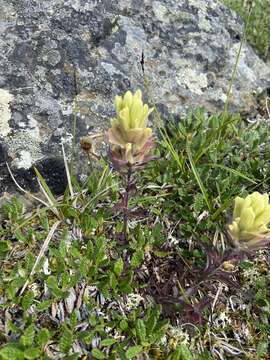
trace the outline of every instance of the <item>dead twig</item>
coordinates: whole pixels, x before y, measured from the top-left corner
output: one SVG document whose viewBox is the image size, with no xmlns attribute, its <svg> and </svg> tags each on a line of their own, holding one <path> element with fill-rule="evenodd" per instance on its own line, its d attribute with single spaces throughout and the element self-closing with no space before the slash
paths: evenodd
<svg viewBox="0 0 270 360">
<path fill-rule="evenodd" d="M 52 227 L 47 236 L 43 244 L 38 256 L 30 273 L 28 278 L 23 287 L 21 290 L 19 295 L 21 296 L 24 292 L 29 283 L 29 278 L 34 275 L 36 268 L 45 252 L 46 251 L 50 241 L 54 234 L 58 226 L 60 225 L 61 221 L 58 220 Z"/>
</svg>

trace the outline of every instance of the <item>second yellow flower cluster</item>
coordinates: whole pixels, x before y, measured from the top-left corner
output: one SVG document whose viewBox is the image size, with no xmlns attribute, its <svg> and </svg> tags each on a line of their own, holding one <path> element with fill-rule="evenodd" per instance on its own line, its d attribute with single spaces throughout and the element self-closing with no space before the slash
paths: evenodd
<svg viewBox="0 0 270 360">
<path fill-rule="evenodd" d="M 270 220 L 270 211 L 269 196 L 266 194 L 261 194 L 258 192 L 254 192 L 245 198 L 237 197 L 236 196 L 232 223 L 228 227 L 229 234 L 234 244 L 241 248 L 252 249 L 258 248 L 270 241 L 269 240 L 270 230 L 268 227 Z"/>
</svg>

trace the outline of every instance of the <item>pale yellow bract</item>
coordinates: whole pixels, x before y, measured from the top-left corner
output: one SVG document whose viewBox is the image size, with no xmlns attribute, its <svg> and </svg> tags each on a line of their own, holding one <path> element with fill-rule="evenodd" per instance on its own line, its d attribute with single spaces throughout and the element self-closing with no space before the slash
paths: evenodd
<svg viewBox="0 0 270 360">
<path fill-rule="evenodd" d="M 117 116 L 111 120 L 111 127 L 109 130 L 109 140 L 112 144 L 120 146 L 124 148 L 127 143 L 133 144 L 140 148 L 145 144 L 152 134 L 152 129 L 147 127 L 148 116 L 154 110 L 149 108 L 147 104 L 143 104 L 142 99 L 142 94 L 140 90 L 137 90 L 134 95 L 128 90 L 123 97 L 119 96 L 115 96 L 115 104 Z"/>
<path fill-rule="evenodd" d="M 133 95 L 129 90 L 122 96 L 116 96 L 115 99 L 116 117 L 111 120 L 111 127 L 108 131 L 108 138 L 112 147 L 112 151 L 115 157 L 127 163 L 132 164 L 143 162 L 145 157 L 152 147 L 147 144 L 151 142 L 152 134 L 152 128 L 147 127 L 148 117 L 153 110 L 153 108 L 149 108 L 148 104 L 143 104 L 141 90 L 137 90 Z"/>
<path fill-rule="evenodd" d="M 268 194 L 261 194 L 258 192 L 254 192 L 245 198 L 237 197 L 235 199 L 235 203 L 232 223 L 228 225 L 229 234 L 234 242 L 241 246 L 242 245 L 248 248 L 252 245 L 253 247 L 262 240 L 266 240 L 265 234 L 267 237 L 270 231 L 268 227 L 270 220 L 270 209 L 269 198 Z"/>
</svg>

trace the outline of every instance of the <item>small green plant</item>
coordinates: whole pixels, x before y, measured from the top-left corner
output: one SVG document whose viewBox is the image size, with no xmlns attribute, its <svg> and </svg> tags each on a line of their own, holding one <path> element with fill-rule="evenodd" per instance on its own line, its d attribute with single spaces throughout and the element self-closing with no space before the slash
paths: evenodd
<svg viewBox="0 0 270 360">
<path fill-rule="evenodd" d="M 65 359 L 91 358 L 96 359 L 124 360 L 145 358 L 170 360 L 175 359 L 214 360 L 231 355 L 232 351 L 240 355 L 250 350 L 259 359 L 267 354 L 269 330 L 269 253 L 263 249 L 266 244 L 261 238 L 268 236 L 269 207 L 267 194 L 270 184 L 270 162 L 269 125 L 265 123 L 247 125 L 235 114 L 208 115 L 201 108 L 176 122 L 172 121 L 156 131 L 156 139 L 147 124 L 147 119 L 152 109 L 143 103 L 141 91 L 116 98 L 116 114 L 107 133 L 90 135 L 81 142 L 91 161 L 90 175 L 82 184 L 70 174 L 66 157 L 68 188 L 63 196 L 57 197 L 51 193 L 41 174 L 37 173 L 45 199 L 43 208 L 37 207 L 30 214 L 16 197 L 4 207 L 2 224 L 0 228 L 0 359 L 35 359 L 45 360 L 54 356 Z M 98 142 L 105 139 L 109 144 L 109 157 L 98 153 Z M 232 220 L 226 218 L 235 198 L 235 208 Z M 229 232 L 234 239 L 232 244 L 226 241 Z M 121 232 L 123 241 L 116 237 Z M 234 323 L 242 324 L 240 330 Z M 241 347 L 238 342 L 241 334 Z"/>
</svg>

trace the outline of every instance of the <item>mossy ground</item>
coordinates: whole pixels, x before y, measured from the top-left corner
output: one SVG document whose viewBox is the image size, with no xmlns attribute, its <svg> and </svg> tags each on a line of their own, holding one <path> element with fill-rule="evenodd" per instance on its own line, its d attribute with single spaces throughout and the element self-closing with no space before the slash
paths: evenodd
<svg viewBox="0 0 270 360">
<path fill-rule="evenodd" d="M 46 206 L 39 206 L 29 211 L 15 198 L 2 209 L 4 219 L 0 228 L 0 251 L 1 261 L 0 284 L 0 358 L 5 359 L 234 359 L 268 359 L 270 326 L 269 289 L 270 282 L 269 253 L 265 250 L 238 259 L 239 254 L 231 252 L 225 229 L 235 196 L 244 195 L 253 191 L 269 192 L 270 180 L 270 167 L 269 120 L 263 119 L 250 123 L 239 115 L 206 115 L 201 108 L 176 123 L 168 122 L 165 128 L 157 130 L 157 160 L 151 162 L 146 169 L 135 174 L 136 189 L 131 198 L 132 217 L 130 216 L 128 242 L 122 241 L 118 234 L 122 231 L 122 216 L 115 205 L 119 202 L 123 183 L 121 177 L 103 161 L 93 162 L 88 179 L 81 185 L 74 179 L 63 197 L 55 198 L 47 191 Z"/>
</svg>

